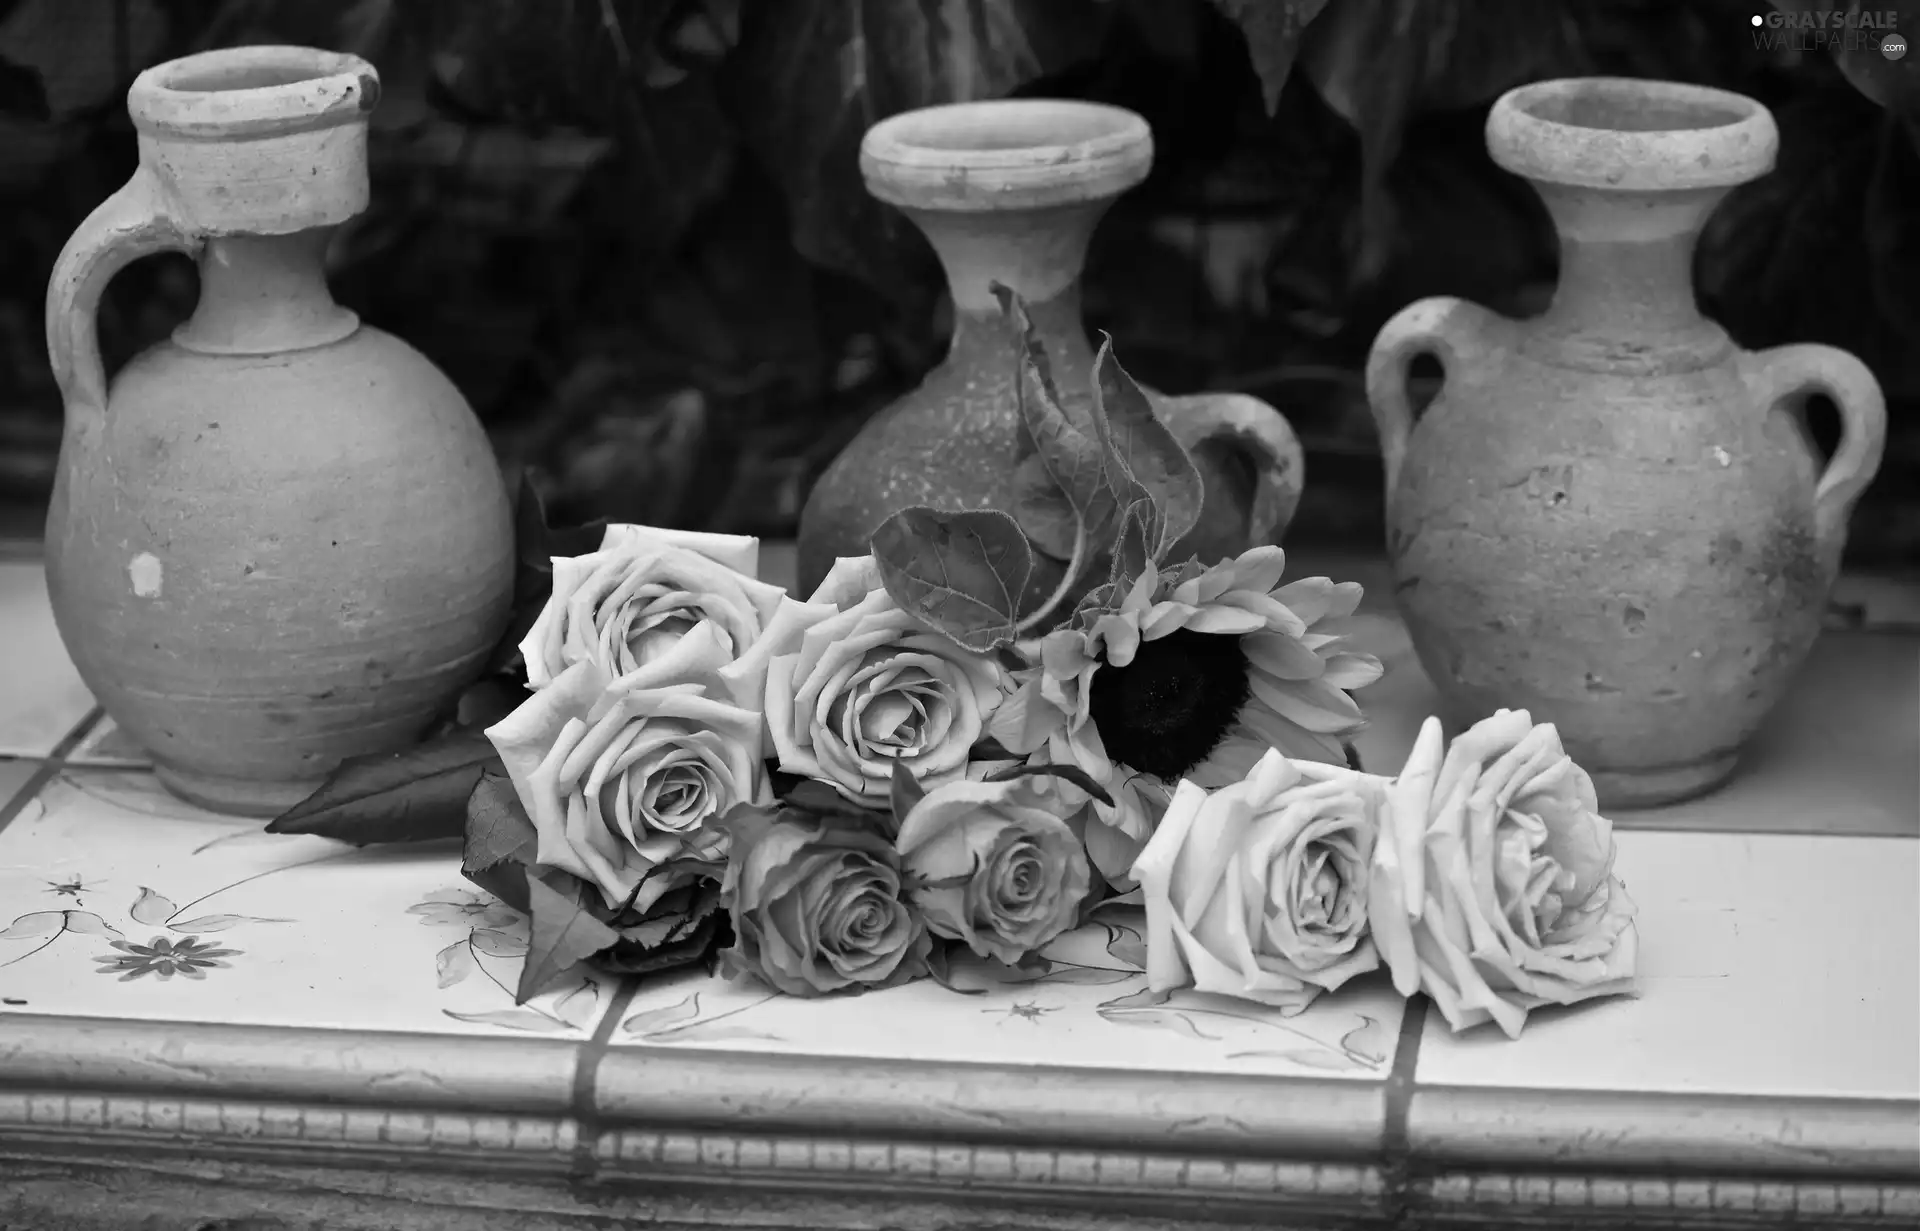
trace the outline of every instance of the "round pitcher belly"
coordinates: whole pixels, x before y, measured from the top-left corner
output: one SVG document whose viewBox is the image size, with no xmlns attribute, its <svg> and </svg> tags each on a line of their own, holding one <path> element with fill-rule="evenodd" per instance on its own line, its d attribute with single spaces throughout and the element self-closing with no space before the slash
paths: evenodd
<svg viewBox="0 0 1920 1231">
<path fill-rule="evenodd" d="M 66 424 L 47 532 L 47 576 L 57 627 L 81 675 L 110 717 L 150 751 L 162 782 L 190 800 L 221 812 L 272 816 L 310 794 L 343 759 L 406 749 L 477 674 L 507 619 L 513 579 L 512 515 L 502 475 L 484 431 L 455 387 L 424 357 L 332 301 L 323 264 L 331 230 L 367 207 L 366 126 L 380 89 L 372 67 L 356 57 L 307 48 L 262 46 L 206 52 L 145 70 L 128 93 L 142 158 L 131 179 L 92 212 L 66 244 L 47 287 L 49 356 L 65 402 Z M 197 257 L 201 291 L 192 319 L 127 365 L 108 389 L 95 338 L 94 312 L 106 283 L 131 259 L 165 249 Z"/>
</svg>

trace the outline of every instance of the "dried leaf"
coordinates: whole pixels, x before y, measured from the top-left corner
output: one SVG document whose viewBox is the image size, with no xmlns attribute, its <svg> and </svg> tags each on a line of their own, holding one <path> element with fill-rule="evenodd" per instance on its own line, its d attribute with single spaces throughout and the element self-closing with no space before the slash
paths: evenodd
<svg viewBox="0 0 1920 1231">
<path fill-rule="evenodd" d="M 482 773 L 468 799 L 462 867 L 465 872 L 481 871 L 508 860 L 523 864 L 536 863 L 538 835 L 506 774 L 487 770 Z"/>
<path fill-rule="evenodd" d="M 129 915 L 136 922 L 150 926 L 162 926 L 179 910 L 172 901 L 149 888 L 142 886 L 139 895 L 129 909 Z"/>
<path fill-rule="evenodd" d="M 267 825 L 267 833 L 312 834 L 360 845 L 431 840 L 462 836 L 467 826 L 467 804 L 486 766 L 499 764 L 496 752 L 482 732 L 462 729 L 398 753 L 355 758 L 345 761 L 315 793 Z"/>
<path fill-rule="evenodd" d="M 618 934 L 591 913 L 584 903 L 584 895 L 592 891 L 572 877 L 548 872 L 527 877 L 528 913 L 531 919 L 529 946 L 515 995 L 516 1003 L 523 1004 L 546 988 L 564 972 L 617 942 Z M 548 882 L 550 876 L 566 884 L 566 893 Z"/>
<path fill-rule="evenodd" d="M 1116 455 L 1149 499 L 1153 517 L 1144 519 L 1153 561 L 1160 562 L 1170 548 L 1197 525 L 1203 505 L 1204 485 L 1193 459 L 1154 409 L 1151 400 L 1114 357 L 1111 338 L 1107 336 L 1096 359 L 1095 373 L 1099 412 Z M 1134 503 L 1122 491 L 1123 507 Z"/>
<path fill-rule="evenodd" d="M 472 951 L 467 941 L 463 939 L 447 946 L 436 954 L 437 987 L 444 989 L 461 982 L 476 968 Z"/>
<path fill-rule="evenodd" d="M 1012 642 L 1018 634 L 1020 598 L 1032 573 L 1033 557 L 1026 539 L 1010 515 L 994 510 L 945 513 L 921 506 L 894 513 L 874 533 L 870 543 L 887 591 L 901 607 L 967 649 L 983 653 Z"/>
<path fill-rule="evenodd" d="M 1102 968 L 1054 961 L 1050 963 L 1052 968 L 1029 981 L 1035 983 L 1077 985 L 1108 985 L 1122 982 L 1139 977 L 1141 971 L 1137 969 Z"/>
</svg>

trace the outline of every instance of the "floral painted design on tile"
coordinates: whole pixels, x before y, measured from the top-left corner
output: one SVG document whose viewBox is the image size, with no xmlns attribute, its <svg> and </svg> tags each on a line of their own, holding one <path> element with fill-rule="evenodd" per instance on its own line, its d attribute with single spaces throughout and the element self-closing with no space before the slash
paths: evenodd
<svg viewBox="0 0 1920 1231">
<path fill-rule="evenodd" d="M 0 961 L 0 967 L 14 965 L 36 955 L 67 935 L 76 935 L 119 938 L 123 934 L 98 914 L 81 910 L 46 910 L 26 913 L 16 917 L 8 927 L 0 931 L 0 941 L 41 941 L 25 951 Z"/>
<path fill-rule="evenodd" d="M 215 897 L 238 886 L 303 864 L 291 864 L 235 880 L 180 906 L 151 887 L 138 886 L 138 893 L 126 910 L 128 920 L 145 928 L 162 928 L 181 935 L 179 939 L 157 934 L 148 945 L 129 944 L 122 929 L 94 911 L 77 909 L 46 910 L 23 913 L 0 931 L 0 941 L 40 941 L 37 945 L 0 961 L 0 968 L 16 964 L 43 952 L 66 935 L 105 937 L 120 954 L 97 955 L 93 960 L 121 964 L 99 970 L 99 974 L 132 971 L 124 979 L 155 972 L 165 979 L 178 972 L 199 979 L 204 968 L 226 966 L 219 958 L 240 955 L 241 949 L 216 949 L 195 940 L 199 934 L 221 932 L 243 923 L 290 923 L 294 920 L 219 912 L 196 913 L 197 909 Z M 83 876 L 75 875 L 60 881 L 47 881 L 50 892 L 77 900 L 87 889 Z"/>
<path fill-rule="evenodd" d="M 492 983 L 506 1003 L 504 1008 L 474 1012 L 440 1011 L 450 1019 L 542 1034 L 555 1034 L 587 1029 L 594 1023 L 599 1006 L 600 984 L 585 978 L 565 991 L 540 997 L 550 1009 L 533 1002 L 513 1006 L 513 987 L 493 966 L 524 960 L 529 948 L 526 919 L 497 901 L 462 888 L 439 890 L 406 909 L 425 926 L 464 928 L 466 935 L 440 949 L 435 955 L 436 985 L 444 991 L 477 974 Z M 517 978 L 517 969 L 507 972 Z"/>
<path fill-rule="evenodd" d="M 783 1042 L 782 1036 L 738 1022 L 737 1017 L 782 998 L 778 992 L 771 992 L 747 1004 L 702 1016 L 701 991 L 694 991 L 672 1004 L 634 1014 L 621 1022 L 621 1031 L 640 1043 L 662 1045 L 752 1040 Z"/>
<path fill-rule="evenodd" d="M 101 963 L 96 973 L 114 975 L 123 982 L 152 974 L 164 981 L 177 973 L 191 979 L 204 979 L 206 969 L 228 968 L 229 963 L 221 959 L 242 954 L 242 950 L 220 947 L 191 938 L 176 940 L 157 935 L 146 945 L 120 940 L 110 941 L 111 947 L 121 952 L 98 955 L 92 960 Z"/>
</svg>

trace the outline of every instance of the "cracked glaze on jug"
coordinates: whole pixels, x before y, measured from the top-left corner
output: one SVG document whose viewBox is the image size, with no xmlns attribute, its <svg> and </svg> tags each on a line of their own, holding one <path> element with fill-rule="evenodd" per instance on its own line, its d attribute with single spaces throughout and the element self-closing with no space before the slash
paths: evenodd
<svg viewBox="0 0 1920 1231">
<path fill-rule="evenodd" d="M 1500 166 L 1533 182 L 1561 234 L 1561 275 L 1552 305 L 1541 317 L 1515 322 L 1455 298 L 1424 299 L 1399 312 L 1377 336 L 1366 377 L 1385 462 L 1388 536 L 1397 597 L 1418 654 L 1456 724 L 1511 706 L 1558 725 L 1569 754 L 1592 773 L 1603 806 L 1652 806 L 1700 794 L 1721 784 L 1811 649 L 1838 569 L 1852 507 L 1880 464 L 1886 423 L 1881 390 L 1866 366 L 1845 351 L 1811 344 L 1746 353 L 1696 308 L 1690 277 L 1694 241 L 1726 191 L 1771 170 L 1778 140 L 1773 118 L 1757 101 L 1715 89 L 1627 79 L 1568 79 L 1518 88 L 1499 99 L 1486 125 L 1489 149 Z M 1804 429 L 1799 403 L 1817 391 L 1838 406 L 1844 433 L 1824 467 Z M 1439 396 L 1418 416 L 1407 398 L 1407 366 L 1420 354 L 1437 356 L 1446 374 Z"/>
<path fill-rule="evenodd" d="M 488 438 L 455 387 L 423 355 L 332 302 L 322 264 L 330 230 L 367 207 L 366 130 L 380 87 L 372 66 L 356 57 L 297 47 L 246 47 L 194 55 L 142 72 L 127 99 L 139 136 L 140 164 L 127 184 L 96 209 L 66 243 L 47 290 L 48 348 L 67 414 L 47 533 L 47 574 L 56 623 L 80 674 L 108 714 L 152 754 L 159 778 L 178 795 L 217 811 L 272 816 L 308 795 L 344 757 L 395 751 L 411 743 L 479 671 L 508 616 L 512 579 L 512 512 Z M 202 289 L 193 317 L 168 339 L 132 359 L 108 390 L 95 335 L 95 311 L 107 281 L 131 259 L 171 249 L 197 257 Z"/>
<path fill-rule="evenodd" d="M 814 486 L 802 515 L 799 537 L 799 592 L 810 594 L 838 556 L 866 554 L 871 533 L 893 512 L 918 505 L 950 510 L 1014 508 L 1015 472 L 1023 454 L 1016 377 L 1019 345 L 990 287 L 997 281 L 1022 295 L 1063 397 L 1087 399 L 1096 355 L 1081 319 L 1080 276 L 1093 230 L 1114 199 L 1146 177 L 1154 155 L 1150 128 L 1141 116 L 1117 107 L 1061 100 L 1023 99 L 955 104 L 907 112 L 876 124 L 862 141 L 861 166 L 870 194 L 901 209 L 928 238 L 944 266 L 955 312 L 949 353 L 916 390 L 879 413 L 839 455 Z M 1233 393 L 1168 396 L 1147 390 L 1156 412 L 1193 455 L 1206 489 L 1200 523 L 1176 548 L 1174 558 L 1196 553 L 1209 563 L 1279 537 L 1299 501 L 1303 468 L 1300 444 L 1281 412 L 1251 396 Z M 1028 598 L 1048 594 L 1064 570 L 1038 554 Z"/>
</svg>

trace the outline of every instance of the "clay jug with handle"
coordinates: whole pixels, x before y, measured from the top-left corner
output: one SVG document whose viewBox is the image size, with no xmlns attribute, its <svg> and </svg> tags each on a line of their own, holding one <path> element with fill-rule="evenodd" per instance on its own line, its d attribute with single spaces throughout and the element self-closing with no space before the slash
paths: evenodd
<svg viewBox="0 0 1920 1231">
<path fill-rule="evenodd" d="M 1486 136 L 1495 162 L 1532 182 L 1561 235 L 1561 270 L 1552 305 L 1538 318 L 1512 321 L 1455 298 L 1424 299 L 1399 312 L 1377 335 L 1366 376 L 1386 469 L 1388 540 L 1397 598 L 1419 657 L 1457 724 L 1511 706 L 1557 724 L 1569 754 L 1591 772 L 1603 807 L 1639 807 L 1677 801 L 1720 785 L 1811 649 L 1840 563 L 1851 508 L 1879 466 L 1886 428 L 1882 394 L 1871 372 L 1847 352 L 1813 344 L 1745 352 L 1697 309 L 1690 276 L 1696 237 L 1726 191 L 1771 170 L 1779 138 L 1762 104 L 1722 90 L 1653 81 L 1598 78 L 1542 82 L 1506 93 L 1491 111 Z M 1838 407 L 1842 439 L 1830 460 L 1815 453 L 1798 411 L 1817 392 Z M 1417 416 L 1406 391 L 1409 364 L 1419 355 L 1437 356 L 1445 375 L 1438 397 Z"/>
<path fill-rule="evenodd" d="M 922 505 L 949 511 L 1013 508 L 1022 432 L 1016 385 L 1018 342 L 992 289 L 997 282 L 1023 297 L 1063 399 L 1088 398 L 1096 354 L 1081 319 L 1080 276 L 1093 229 L 1116 197 L 1146 177 L 1154 155 L 1151 131 L 1143 117 L 1124 109 L 1076 101 L 1021 99 L 954 104 L 907 112 L 877 123 L 862 140 L 861 167 L 870 194 L 901 209 L 930 241 L 945 270 L 955 313 L 949 352 L 918 388 L 871 419 L 816 482 L 802 515 L 799 536 L 799 592 L 810 593 L 838 556 L 866 554 L 872 530 L 898 509 Z M 1206 489 L 1200 522 L 1174 550 L 1175 560 L 1195 553 L 1208 563 L 1279 537 L 1298 504 L 1303 468 L 1299 441 L 1281 413 L 1254 397 L 1233 393 L 1168 396 L 1147 390 L 1157 413 L 1194 457 Z M 1063 569 L 1041 557 L 1031 585 L 1036 597 L 1050 591 Z"/>
<path fill-rule="evenodd" d="M 47 292 L 48 347 L 67 415 L 47 530 L 47 577 L 58 628 L 81 675 L 108 714 L 151 753 L 159 778 L 178 795 L 216 811 L 271 816 L 308 795 L 343 758 L 405 748 L 479 671 L 508 617 L 513 572 L 510 500 L 489 441 L 460 393 L 426 358 L 332 301 L 322 266 L 330 232 L 368 205 L 367 120 L 380 95 L 375 70 L 357 57 L 304 48 L 259 46 L 200 53 L 144 71 L 128 92 L 141 160 L 130 181 L 86 218 L 61 253 Z M 105 285 L 131 259 L 171 249 L 195 256 L 201 291 L 192 319 L 129 363 L 108 388 L 95 336 L 95 312 Z"/>
</svg>

